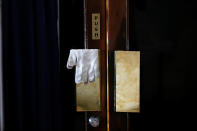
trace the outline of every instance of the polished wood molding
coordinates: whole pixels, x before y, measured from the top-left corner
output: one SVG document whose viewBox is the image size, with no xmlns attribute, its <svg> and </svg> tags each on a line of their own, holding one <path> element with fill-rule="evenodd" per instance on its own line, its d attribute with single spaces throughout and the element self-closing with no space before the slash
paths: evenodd
<svg viewBox="0 0 197 131">
<path fill-rule="evenodd" d="M 105 23 L 106 25 L 105 16 L 105 7 L 106 1 L 104 0 L 85 0 L 84 7 L 84 13 L 86 14 L 84 17 L 86 22 L 85 27 L 86 25 L 86 30 L 84 30 L 85 34 L 86 42 L 85 48 L 86 47 L 89 49 L 100 49 L 100 53 L 101 71 L 101 111 L 95 112 L 87 112 L 86 115 L 86 123 L 85 123 L 87 127 L 86 129 L 89 131 L 104 131 L 108 130 L 106 128 L 106 105 L 107 107 L 106 98 L 106 75 L 106 32 Z M 95 13 L 100 13 L 100 39 L 97 40 L 93 39 L 92 38 L 92 14 Z M 96 116 L 100 118 L 100 126 L 95 128 L 88 124 L 88 118 L 91 116 Z"/>
</svg>

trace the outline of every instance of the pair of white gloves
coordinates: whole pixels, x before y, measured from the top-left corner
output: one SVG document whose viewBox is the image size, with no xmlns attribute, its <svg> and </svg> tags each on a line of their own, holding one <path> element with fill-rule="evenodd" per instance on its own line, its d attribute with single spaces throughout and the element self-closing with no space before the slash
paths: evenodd
<svg viewBox="0 0 197 131">
<path fill-rule="evenodd" d="M 97 49 L 71 49 L 70 52 L 67 63 L 67 68 L 70 69 L 71 69 L 75 66 L 76 66 L 75 77 L 75 82 L 76 84 L 83 83 L 87 83 L 88 81 L 93 82 L 97 76 L 98 78 L 100 74 L 99 63 L 99 50 Z"/>
</svg>

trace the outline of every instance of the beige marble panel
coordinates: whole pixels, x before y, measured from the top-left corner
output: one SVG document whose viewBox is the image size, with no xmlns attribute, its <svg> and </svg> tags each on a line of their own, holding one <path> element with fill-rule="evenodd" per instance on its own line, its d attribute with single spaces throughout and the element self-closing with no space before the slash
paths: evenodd
<svg viewBox="0 0 197 131">
<path fill-rule="evenodd" d="M 140 52 L 138 51 L 115 51 L 116 78 L 116 92 L 115 96 L 116 100 L 116 112 L 139 112 L 140 110 Z"/>
</svg>

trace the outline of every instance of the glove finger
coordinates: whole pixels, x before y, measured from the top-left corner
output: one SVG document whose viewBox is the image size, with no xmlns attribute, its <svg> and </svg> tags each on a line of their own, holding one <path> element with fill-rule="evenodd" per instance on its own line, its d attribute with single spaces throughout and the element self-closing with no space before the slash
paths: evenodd
<svg viewBox="0 0 197 131">
<path fill-rule="evenodd" d="M 82 75 L 83 83 L 88 83 L 88 73 L 90 61 L 89 57 L 90 57 L 88 50 L 82 50 L 83 53 L 82 58 L 82 62 L 83 68 Z"/>
<path fill-rule="evenodd" d="M 75 80 L 76 84 L 78 84 L 82 82 L 82 66 L 81 65 L 77 65 L 76 67 L 75 74 Z"/>
<path fill-rule="evenodd" d="M 97 53 L 97 57 L 94 65 L 94 70 L 95 76 L 97 79 L 100 75 L 100 71 L 99 58 Z"/>
<path fill-rule="evenodd" d="M 95 76 L 94 65 L 91 65 L 88 71 L 88 78 L 90 82 L 94 82 L 95 80 Z"/>
<path fill-rule="evenodd" d="M 86 80 L 87 74 L 85 77 L 85 69 L 86 71 L 85 67 L 86 67 L 84 64 L 84 54 L 83 50 L 77 50 L 76 54 L 77 58 L 77 62 L 76 71 L 77 74 L 76 75 L 77 78 L 76 79 L 78 78 L 78 82 L 83 83 L 84 83 L 88 80 Z"/>
<path fill-rule="evenodd" d="M 83 54 L 81 52 L 81 50 L 76 50 L 75 54 L 77 59 L 76 68 L 76 76 L 75 77 L 77 78 L 75 78 L 78 83 L 82 83 L 83 81 L 83 75 L 82 77 L 83 71 L 83 65 L 82 60 L 83 62 L 82 57 Z"/>
<path fill-rule="evenodd" d="M 68 69 L 72 69 L 72 67 L 76 65 L 77 60 L 76 56 L 74 52 L 76 52 L 74 50 L 70 50 L 70 51 L 67 63 L 67 67 Z"/>
<path fill-rule="evenodd" d="M 100 70 L 99 65 L 95 65 L 94 68 L 95 77 L 98 78 L 100 75 Z"/>
</svg>

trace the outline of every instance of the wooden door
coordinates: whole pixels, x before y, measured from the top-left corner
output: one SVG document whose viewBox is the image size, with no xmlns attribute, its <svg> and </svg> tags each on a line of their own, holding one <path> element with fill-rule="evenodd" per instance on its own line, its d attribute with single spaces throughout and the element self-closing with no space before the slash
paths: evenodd
<svg viewBox="0 0 197 131">
<path fill-rule="evenodd" d="M 67 105 L 71 106 L 67 108 L 62 100 L 63 109 L 70 110 L 62 116 L 64 116 L 63 121 L 65 120 L 68 113 L 72 114 L 72 119 L 69 124 L 73 130 L 79 131 L 129 131 L 129 113 L 119 113 L 115 112 L 114 107 L 114 67 L 114 56 L 113 54 L 115 50 L 130 50 L 129 45 L 131 41 L 129 41 L 129 5 L 128 0 L 84 0 L 74 1 L 70 2 L 60 1 L 60 59 L 61 63 L 60 64 L 61 80 L 62 92 L 68 92 L 71 94 L 67 96 L 62 94 L 63 99 L 68 100 L 66 99 L 73 100 Z M 93 112 L 76 112 L 76 102 L 75 90 L 74 75 L 74 71 L 69 71 L 65 69 L 66 62 L 68 55 L 70 49 L 77 49 L 81 49 L 79 48 L 100 49 L 101 51 L 101 111 Z M 92 39 L 92 13 L 100 13 L 100 39 L 96 40 Z M 88 119 L 92 116 L 98 117 L 100 121 L 100 125 L 97 127 L 93 127 L 89 124 Z M 73 76 L 68 78 L 67 76 Z M 67 81 L 64 79 L 67 78 Z"/>
</svg>

